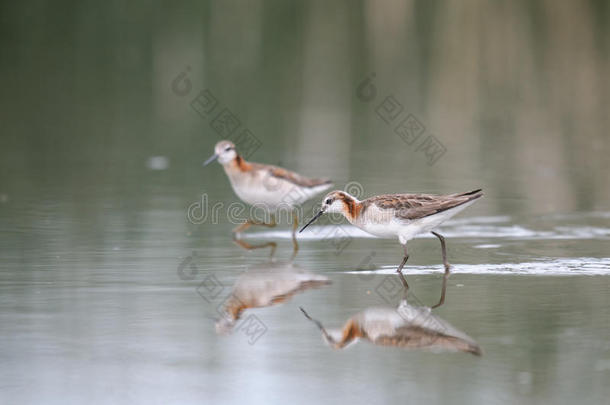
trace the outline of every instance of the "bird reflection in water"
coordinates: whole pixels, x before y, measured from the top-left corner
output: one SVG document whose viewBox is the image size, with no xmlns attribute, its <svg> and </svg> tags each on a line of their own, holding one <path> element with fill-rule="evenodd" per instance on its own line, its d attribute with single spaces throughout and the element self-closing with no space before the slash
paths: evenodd
<svg viewBox="0 0 610 405">
<path fill-rule="evenodd" d="M 467 352 L 479 356 L 483 353 L 480 346 L 470 337 L 447 322 L 431 313 L 432 308 L 436 308 L 444 303 L 447 277 L 443 277 L 441 299 L 437 305 L 430 307 L 408 305 L 406 296 L 409 289 L 405 288 L 405 295 L 396 308 L 390 307 L 370 307 L 348 319 L 341 329 L 328 330 L 318 321 L 312 318 L 304 309 L 300 308 L 306 318 L 316 324 L 321 331 L 326 342 L 335 349 L 341 349 L 361 338 L 382 346 L 392 346 L 410 349 L 421 349 L 439 352 Z"/>
<path fill-rule="evenodd" d="M 232 241 L 242 248 L 246 250 L 252 250 L 270 247 L 270 252 L 269 259 L 273 259 L 277 248 L 277 242 L 271 241 L 259 244 L 252 244 L 234 235 Z M 292 261 L 296 255 L 296 248 L 291 259 Z"/>
<path fill-rule="evenodd" d="M 220 334 L 229 333 L 240 319 L 246 309 L 266 307 L 286 302 L 296 294 L 312 289 L 322 287 L 331 283 L 327 277 L 309 272 L 292 263 L 275 263 L 271 262 L 264 265 L 253 267 L 239 277 L 233 286 L 232 293 L 223 305 L 221 318 L 216 321 L 216 331 Z"/>
<path fill-rule="evenodd" d="M 233 234 L 233 242 L 242 248 L 246 250 L 252 250 L 265 248 L 269 247 L 270 249 L 269 259 L 273 260 L 276 252 L 277 246 L 277 242 L 273 241 L 270 241 L 258 244 L 253 244 L 248 242 L 243 239 L 237 234 Z M 298 243 L 297 245 L 296 239 L 293 239 L 293 249 L 290 261 L 294 260 L 299 250 Z"/>
</svg>

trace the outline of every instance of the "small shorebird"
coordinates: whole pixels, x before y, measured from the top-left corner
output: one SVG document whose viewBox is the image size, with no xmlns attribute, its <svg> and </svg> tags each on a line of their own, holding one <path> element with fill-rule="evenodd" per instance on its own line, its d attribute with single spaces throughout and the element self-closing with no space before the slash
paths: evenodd
<svg viewBox="0 0 610 405">
<path fill-rule="evenodd" d="M 384 238 L 397 237 L 404 248 L 404 255 L 403 260 L 396 270 L 402 276 L 402 270 L 408 259 L 407 242 L 418 234 L 430 231 L 440 240 L 442 252 L 443 263 L 445 267 L 445 278 L 448 274 L 450 266 L 447 260 L 445 241 L 443 236 L 432 230 L 470 205 L 483 195 L 481 188 L 470 192 L 446 195 L 414 194 L 390 194 L 371 197 L 362 201 L 342 191 L 332 191 L 324 197 L 320 211 L 302 228 L 300 232 L 325 213 L 341 213 L 352 224 L 373 235 Z"/>
<path fill-rule="evenodd" d="M 482 354 L 480 346 L 470 337 L 439 317 L 431 314 L 431 310 L 443 304 L 446 290 L 446 277 L 443 281 L 440 302 L 432 307 L 411 306 L 407 303 L 406 296 L 407 288 L 403 279 L 403 285 L 405 285 L 405 296 L 400 302 L 397 308 L 387 307 L 370 307 L 348 319 L 341 329 L 328 330 L 318 321 L 312 318 L 304 309 L 300 308 L 306 318 L 313 322 L 321 331 L 326 342 L 335 349 L 340 349 L 360 339 L 364 339 L 381 346 L 391 346 L 410 349 L 426 349 L 440 351 L 458 351 L 471 353 L 478 356 Z"/>
<path fill-rule="evenodd" d="M 224 140 L 215 144 L 215 153 L 202 165 L 206 166 L 217 159 L 222 165 L 234 191 L 240 199 L 248 204 L 264 209 L 271 214 L 271 222 L 267 223 L 259 221 L 249 220 L 234 229 L 233 233 L 238 234 L 253 225 L 272 227 L 276 225 L 274 214 L 283 209 L 292 211 L 293 228 L 292 235 L 295 252 L 298 248 L 296 243 L 295 232 L 298 226 L 298 219 L 294 212 L 295 207 L 303 203 L 323 191 L 331 187 L 332 183 L 329 179 L 316 179 L 308 178 L 291 171 L 275 166 L 263 164 L 248 162 L 237 153 L 234 143 Z"/>
</svg>

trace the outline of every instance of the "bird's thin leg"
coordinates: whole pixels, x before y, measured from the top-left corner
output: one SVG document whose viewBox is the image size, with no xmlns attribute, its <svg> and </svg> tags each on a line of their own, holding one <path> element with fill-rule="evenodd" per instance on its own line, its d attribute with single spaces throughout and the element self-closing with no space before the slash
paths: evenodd
<svg viewBox="0 0 610 405">
<path fill-rule="evenodd" d="M 296 238 L 296 231 L 298 228 L 299 223 L 298 220 L 298 216 L 295 209 L 292 213 L 293 226 L 292 231 L 293 253 L 291 257 L 291 261 L 295 258 L 299 250 L 299 247 Z"/>
<path fill-rule="evenodd" d="M 408 290 L 409 286 L 402 272 L 402 270 L 407 261 L 409 257 L 409 256 L 406 243 L 404 245 L 404 255 L 403 259 L 401 263 L 398 267 L 396 271 L 399 275 L 402 283 L 404 287 Z"/>
<path fill-rule="evenodd" d="M 439 302 L 435 305 L 431 307 L 433 309 L 439 307 L 444 304 L 445 300 L 446 289 L 447 281 L 449 274 L 448 268 L 444 273 L 443 278 L 441 293 L 441 296 Z"/>
<path fill-rule="evenodd" d="M 234 237 L 233 240 L 237 245 L 247 250 L 251 250 L 269 247 L 271 247 L 270 254 L 270 259 L 272 259 L 275 253 L 277 247 L 277 243 L 275 242 L 268 242 L 263 244 L 257 245 L 253 245 L 246 242 L 239 238 Z"/>
<path fill-rule="evenodd" d="M 447 260 L 446 247 L 445 240 L 443 236 L 433 231 L 431 233 L 435 235 L 440 241 L 441 244 L 442 254 L 443 263 L 445 268 L 445 272 L 448 273 L 450 268 L 450 265 Z"/>
<path fill-rule="evenodd" d="M 271 218 L 271 222 L 269 223 L 264 223 L 266 222 L 252 220 L 250 219 L 240 225 L 232 230 L 233 235 L 234 234 L 238 234 L 248 229 L 252 225 L 269 227 L 270 228 L 275 227 L 277 224 L 275 218 L 275 217 L 272 213 Z"/>
<path fill-rule="evenodd" d="M 252 224 L 253 223 L 249 220 L 247 220 L 247 221 L 234 228 L 232 231 L 233 235 L 238 234 L 244 231 L 249 228 Z"/>
<path fill-rule="evenodd" d="M 446 249 L 445 240 L 443 236 L 437 233 L 432 231 L 433 234 L 439 239 L 441 243 L 443 262 L 445 268 L 445 272 L 444 272 L 441 292 L 441 296 L 439 302 L 435 305 L 430 308 L 436 308 L 444 304 L 445 300 L 446 288 L 447 280 L 450 274 L 450 266 L 447 260 L 446 253 Z"/>
</svg>

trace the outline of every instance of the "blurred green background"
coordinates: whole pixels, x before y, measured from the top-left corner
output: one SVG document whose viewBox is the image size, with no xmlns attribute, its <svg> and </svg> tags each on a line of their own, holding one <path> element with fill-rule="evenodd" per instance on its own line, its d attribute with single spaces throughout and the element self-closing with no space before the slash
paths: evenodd
<svg viewBox="0 0 610 405">
<path fill-rule="evenodd" d="M 28 1 L 0 3 L 0 253 L 0 360 L 0 403 L 150 402 L 154 403 L 231 402 L 248 398 L 255 402 L 397 401 L 470 403 L 605 402 L 610 394 L 609 298 L 610 173 L 610 7 L 606 1 L 403 1 Z M 385 304 L 374 292 L 383 275 L 401 260 L 396 241 L 356 238 L 339 254 L 324 240 L 303 240 L 297 262 L 309 270 L 330 276 L 333 286 L 300 296 L 287 305 L 257 312 L 270 331 L 253 347 L 238 336 L 216 336 L 211 319 L 216 311 L 195 292 L 204 274 L 214 274 L 228 287 L 250 263 L 266 261 L 266 252 L 245 252 L 231 243 L 230 222 L 191 224 L 186 217 L 187 207 L 207 194 L 211 203 L 237 200 L 220 166 L 200 167 L 220 138 L 210 123 L 224 107 L 234 115 L 261 143 L 249 159 L 284 166 L 306 175 L 331 177 L 339 189 L 352 180 L 361 183 L 364 196 L 387 192 L 451 193 L 482 187 L 487 195 L 448 228 L 449 258 L 455 265 L 446 305 L 438 314 L 478 340 L 487 354 L 481 359 L 384 349 L 363 343 L 339 354 L 322 345 L 316 330 L 297 311 L 300 304 L 328 323 L 337 325 L 367 306 Z M 435 301 L 440 283 L 437 241 L 415 240 L 409 265 L 416 295 L 429 304 Z M 410 113 L 425 130 L 411 146 L 394 129 Z M 190 103 L 206 88 L 219 102 L 211 116 L 198 115 Z M 378 273 L 366 280 L 349 273 L 373 250 Z M 432 134 L 445 151 L 433 164 L 418 144 Z M 388 124 L 378 114 L 388 96 L 400 104 L 401 115 Z M 175 269 L 193 255 L 199 272 L 196 280 L 180 280 Z M 259 236 L 280 239 L 279 257 L 290 256 L 286 225 L 278 232 Z M 368 77 L 376 92 L 369 102 L 358 89 Z"/>
<path fill-rule="evenodd" d="M 196 189 L 217 174 L 198 170 L 199 161 L 208 156 L 218 137 L 207 122 L 188 107 L 198 91 L 207 88 L 264 144 L 251 158 L 343 181 L 358 180 L 371 192 L 413 190 L 438 192 L 459 191 L 464 187 L 482 186 L 488 192 L 487 208 L 501 213 L 508 209 L 535 213 L 606 209 L 610 199 L 607 183 L 609 144 L 609 8 L 606 1 L 477 1 L 455 2 L 425 1 L 343 1 L 321 2 L 266 1 L 120 2 L 3 2 L 0 68 L 4 84 L 0 97 L 3 128 L 0 148 L 2 193 L 14 195 L 58 182 L 76 191 L 94 182 L 110 187 L 104 194 L 142 193 L 129 185 L 145 179 L 147 156 L 168 155 L 172 168 L 166 181 Z M 435 165 L 427 166 L 426 158 L 404 143 L 375 113 L 376 105 L 391 94 L 448 149 Z M 372 72 L 376 74 L 377 99 L 365 104 L 356 97 L 357 86 Z M 171 92 L 171 81 L 189 66 L 193 92 L 182 98 Z"/>
</svg>

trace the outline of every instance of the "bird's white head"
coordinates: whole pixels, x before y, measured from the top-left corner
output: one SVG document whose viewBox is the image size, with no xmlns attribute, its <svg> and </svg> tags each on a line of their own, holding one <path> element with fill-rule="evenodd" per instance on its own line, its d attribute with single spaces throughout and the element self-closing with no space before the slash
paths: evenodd
<svg viewBox="0 0 610 405">
<path fill-rule="evenodd" d="M 355 197 L 345 192 L 338 190 L 329 192 L 323 199 L 320 210 L 301 230 L 302 231 L 321 216 L 326 213 L 339 213 L 351 220 L 355 215 L 357 210 L 356 207 L 359 202 Z"/>
<path fill-rule="evenodd" d="M 325 329 L 321 322 L 309 316 L 309 314 L 302 308 L 300 308 L 305 317 L 314 323 L 319 328 L 322 333 L 323 339 L 329 346 L 336 349 L 340 349 L 350 344 L 362 335 L 359 331 L 358 325 L 350 318 L 343 329 L 333 329 L 329 330 Z"/>
<path fill-rule="evenodd" d="M 322 334 L 323 341 L 328 345 L 333 348 L 340 348 L 338 342 L 341 342 L 342 338 L 342 330 L 337 328 L 333 328 L 335 329 L 325 329 L 323 333 Z"/>
<path fill-rule="evenodd" d="M 340 213 L 345 215 L 346 210 L 347 210 L 350 203 L 356 199 L 349 194 L 342 191 L 335 190 L 327 194 L 322 201 L 321 211 L 325 213 Z"/>
<path fill-rule="evenodd" d="M 216 160 L 223 165 L 228 163 L 234 160 L 238 155 L 235 146 L 232 142 L 227 140 L 223 140 L 218 142 L 215 147 L 213 155 L 209 159 L 205 161 L 203 165 L 205 166 Z"/>
</svg>

